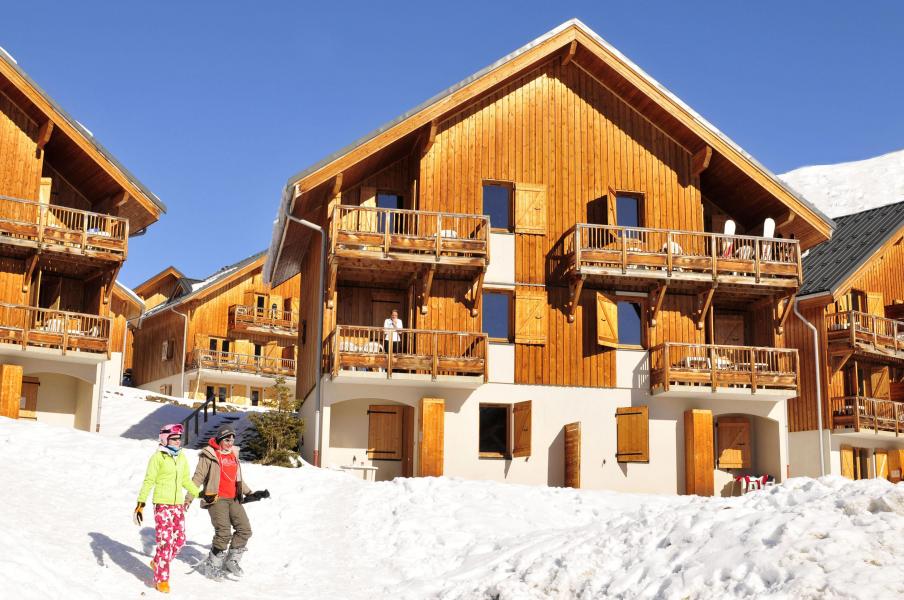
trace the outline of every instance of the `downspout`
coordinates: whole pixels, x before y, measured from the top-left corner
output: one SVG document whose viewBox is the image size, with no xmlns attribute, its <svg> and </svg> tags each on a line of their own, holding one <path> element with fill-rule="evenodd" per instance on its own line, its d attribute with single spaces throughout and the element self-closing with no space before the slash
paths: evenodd
<svg viewBox="0 0 904 600">
<path fill-rule="evenodd" d="M 823 429 L 823 416 L 821 394 L 822 396 L 820 366 L 818 332 L 815 326 L 804 317 L 799 311 L 799 299 L 795 299 L 793 307 L 794 312 L 797 317 L 804 325 L 810 329 L 813 339 L 814 363 L 814 372 L 816 384 L 816 394 L 818 421 L 819 459 L 820 476 L 825 476 Z"/>
<path fill-rule="evenodd" d="M 323 376 L 322 369 L 323 326 L 324 316 L 324 273 L 326 264 L 327 242 L 323 228 L 309 221 L 292 216 L 287 203 L 284 207 L 284 213 L 287 219 L 319 233 L 321 242 L 321 256 L 319 273 L 318 296 L 320 309 L 317 330 L 315 390 L 316 401 L 314 439 L 314 465 L 320 467 L 321 445 L 321 434 L 322 390 L 321 381 Z"/>
<path fill-rule="evenodd" d="M 181 316 L 184 322 L 182 353 L 181 373 L 180 380 L 180 397 L 185 399 L 185 372 L 186 358 L 187 344 L 188 322 L 188 318 L 187 314 L 181 313 L 175 310 L 175 307 L 170 307 L 170 310 L 174 313 Z"/>
</svg>

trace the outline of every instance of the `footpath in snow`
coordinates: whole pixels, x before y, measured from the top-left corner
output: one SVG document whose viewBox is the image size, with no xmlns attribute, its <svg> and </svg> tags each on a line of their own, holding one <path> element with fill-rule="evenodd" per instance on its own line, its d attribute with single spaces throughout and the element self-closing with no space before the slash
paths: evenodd
<svg viewBox="0 0 904 600">
<path fill-rule="evenodd" d="M 189 568 L 208 553 L 212 530 L 206 514 L 195 503 L 187 517 L 187 544 L 173 566 L 172 598 L 286 599 L 429 598 L 859 598 L 871 600 L 904 597 L 904 487 L 879 480 L 851 482 L 837 478 L 800 479 L 740 498 L 722 499 L 636 495 L 433 478 L 367 483 L 345 474 L 308 467 L 291 470 L 247 464 L 242 471 L 253 489 L 269 488 L 272 498 L 246 506 L 255 531 L 243 563 L 247 576 L 241 581 L 210 582 Z M 130 516 L 148 457 L 155 450 L 156 440 L 93 434 L 0 418 L 0 450 L 6 491 L 0 515 L 0 590 L 15 590 L 9 598 L 154 598 L 148 562 L 153 552 L 153 528 L 133 526 Z M 120 396 L 114 409 L 105 400 L 104 415 L 135 423 L 152 420 L 156 408 L 136 397 Z M 193 466 L 198 453 L 187 451 Z"/>
</svg>

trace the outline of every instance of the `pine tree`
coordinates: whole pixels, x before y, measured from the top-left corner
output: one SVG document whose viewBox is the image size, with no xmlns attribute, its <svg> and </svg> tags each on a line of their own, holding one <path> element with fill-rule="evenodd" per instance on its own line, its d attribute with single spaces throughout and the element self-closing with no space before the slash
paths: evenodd
<svg viewBox="0 0 904 600">
<path fill-rule="evenodd" d="M 275 409 L 249 415 L 249 417 L 256 430 L 246 444 L 246 448 L 256 455 L 260 464 L 290 467 L 298 466 L 299 456 L 297 452 L 298 442 L 304 430 L 304 422 L 297 413 L 301 403 L 292 397 L 291 390 L 286 384 L 284 377 L 278 377 L 273 387 L 273 398 L 266 403 Z"/>
</svg>

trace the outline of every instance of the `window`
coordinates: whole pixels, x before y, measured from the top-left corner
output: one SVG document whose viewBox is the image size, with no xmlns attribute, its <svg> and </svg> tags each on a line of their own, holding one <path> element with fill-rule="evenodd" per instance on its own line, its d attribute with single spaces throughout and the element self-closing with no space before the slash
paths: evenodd
<svg viewBox="0 0 904 600">
<path fill-rule="evenodd" d="M 377 193 L 376 201 L 377 207 L 389 209 L 403 209 L 403 196 L 394 193 L 382 192 Z"/>
<path fill-rule="evenodd" d="M 618 193 L 616 196 L 616 216 L 618 226 L 625 227 L 642 227 L 641 198 L 634 195 Z"/>
<path fill-rule="evenodd" d="M 479 404 L 479 456 L 486 458 L 509 458 L 509 405 Z"/>
<path fill-rule="evenodd" d="M 260 404 L 261 396 L 261 390 L 253 388 L 252 387 L 250 400 L 252 406 L 257 406 Z"/>
<path fill-rule="evenodd" d="M 483 183 L 483 214 L 489 217 L 491 230 L 513 232 L 512 203 L 512 185 L 493 183 Z"/>
<path fill-rule="evenodd" d="M 620 346 L 631 346 L 642 347 L 643 342 L 642 313 L 642 304 L 637 302 L 625 301 L 618 301 L 617 305 L 618 317 L 618 340 Z"/>
<path fill-rule="evenodd" d="M 230 352 L 230 340 L 226 339 L 210 337 L 209 342 L 209 350 L 214 352 L 219 351 L 226 352 Z"/>
<path fill-rule="evenodd" d="M 617 408 L 616 410 L 617 430 L 617 462 L 649 462 L 649 419 L 647 406 Z"/>
<path fill-rule="evenodd" d="M 161 360 L 165 361 L 169 359 L 170 355 L 169 340 L 165 340 L 162 342 L 161 355 Z"/>
<path fill-rule="evenodd" d="M 172 384 L 163 384 L 165 385 L 161 385 L 159 389 L 160 393 L 166 396 L 172 396 Z"/>
<path fill-rule="evenodd" d="M 259 357 L 263 356 L 262 355 L 262 345 L 260 344 L 255 343 L 254 346 L 254 356 Z"/>
<path fill-rule="evenodd" d="M 485 291 L 482 297 L 482 307 L 483 331 L 487 333 L 491 341 L 509 343 L 513 342 L 512 323 L 512 298 L 509 292 L 495 292 Z"/>
<path fill-rule="evenodd" d="M 255 304 L 258 311 L 262 311 L 266 308 L 267 297 L 264 295 L 257 294 L 259 295 L 255 295 Z"/>
<path fill-rule="evenodd" d="M 228 391 L 226 386 L 214 385 L 206 385 L 206 399 L 209 400 L 215 397 L 218 402 L 225 402 L 227 398 Z"/>
</svg>

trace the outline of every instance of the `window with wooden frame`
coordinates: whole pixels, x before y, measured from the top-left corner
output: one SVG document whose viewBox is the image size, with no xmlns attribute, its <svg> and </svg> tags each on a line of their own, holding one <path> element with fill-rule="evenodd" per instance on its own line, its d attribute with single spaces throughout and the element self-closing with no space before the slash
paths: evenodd
<svg viewBox="0 0 904 600">
<path fill-rule="evenodd" d="M 175 345 L 175 339 L 172 338 L 162 341 L 161 358 L 163 361 L 172 360 L 174 355 Z"/>
<path fill-rule="evenodd" d="M 646 346 L 646 334 L 643 317 L 646 309 L 646 300 L 638 297 L 617 295 L 597 292 L 596 298 L 597 324 L 597 341 L 599 345 L 612 348 L 641 349 Z"/>
<path fill-rule="evenodd" d="M 524 401 L 511 404 L 480 403 L 479 408 L 478 450 L 480 458 L 512 458 L 527 457 L 531 456 L 532 430 L 532 401 Z"/>
<path fill-rule="evenodd" d="M 484 181 L 482 189 L 482 213 L 489 218 L 491 231 L 503 233 L 514 233 L 513 207 L 514 187 L 512 183 L 489 181 Z"/>
<path fill-rule="evenodd" d="M 229 339 L 213 337 L 210 337 L 208 342 L 209 350 L 216 352 L 219 351 L 226 353 L 230 352 L 231 344 Z"/>
<path fill-rule="evenodd" d="M 257 311 L 262 312 L 266 310 L 267 302 L 267 296 L 262 294 L 255 294 L 255 307 Z"/>
<path fill-rule="evenodd" d="M 514 339 L 514 317 L 512 307 L 513 303 L 511 292 L 504 290 L 485 290 L 482 295 L 481 303 L 482 329 L 488 336 L 490 342 L 501 343 L 512 343 Z"/>
<path fill-rule="evenodd" d="M 615 199 L 615 208 L 617 224 L 622 227 L 644 227 L 643 198 L 643 194 L 634 192 L 616 192 Z"/>
<path fill-rule="evenodd" d="M 397 461 L 402 459 L 403 429 L 403 405 L 370 405 L 367 410 L 368 418 L 368 444 L 367 455 L 370 460 L 388 460 Z"/>
<path fill-rule="evenodd" d="M 717 468 L 722 469 L 739 469 L 752 467 L 751 452 L 751 423 L 748 417 L 718 417 L 715 424 L 717 445 Z"/>
<path fill-rule="evenodd" d="M 647 406 L 617 408 L 616 412 L 617 432 L 617 452 L 616 456 L 618 462 L 649 462 L 649 415 Z"/>
</svg>

